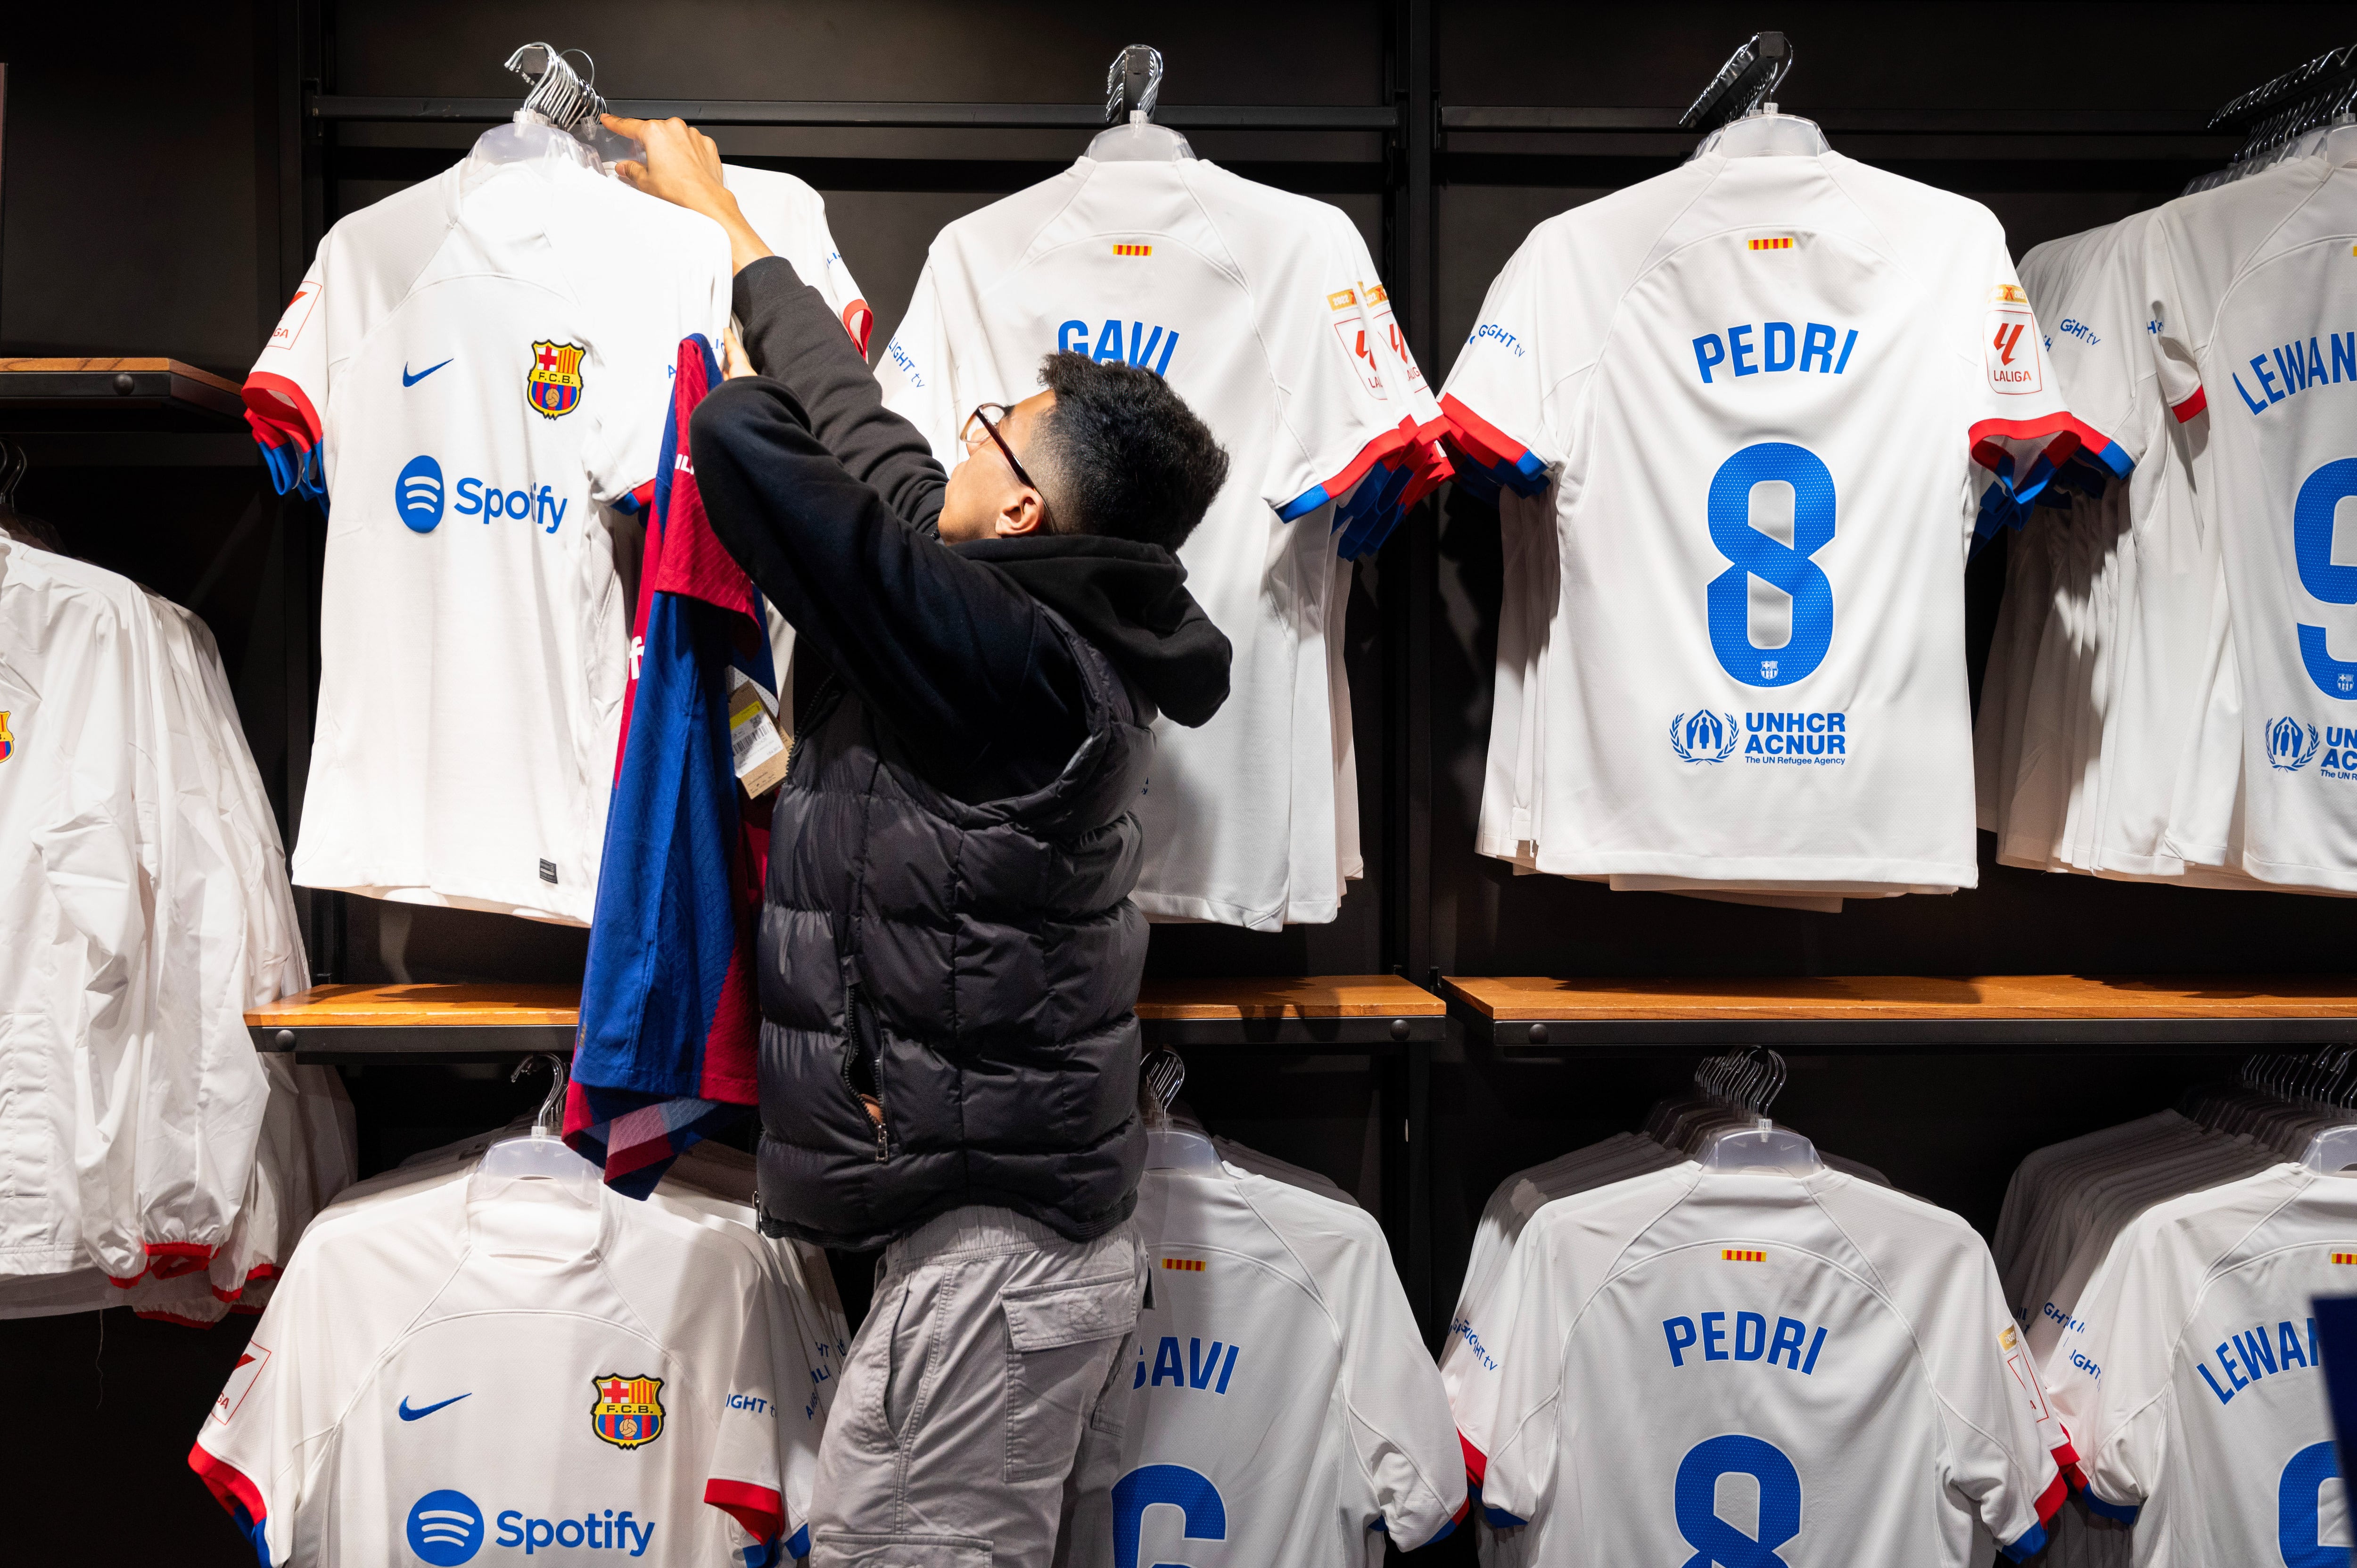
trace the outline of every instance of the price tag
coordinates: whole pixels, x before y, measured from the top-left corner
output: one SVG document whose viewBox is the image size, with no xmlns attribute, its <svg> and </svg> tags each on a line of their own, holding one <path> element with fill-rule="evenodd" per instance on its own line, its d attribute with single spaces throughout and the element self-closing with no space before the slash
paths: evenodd
<svg viewBox="0 0 2357 1568">
<path fill-rule="evenodd" d="M 749 796 L 757 800 L 784 779 L 791 756 L 791 736 L 782 732 L 768 693 L 740 671 L 733 670 L 729 703 L 730 742 L 736 774 Z"/>
</svg>

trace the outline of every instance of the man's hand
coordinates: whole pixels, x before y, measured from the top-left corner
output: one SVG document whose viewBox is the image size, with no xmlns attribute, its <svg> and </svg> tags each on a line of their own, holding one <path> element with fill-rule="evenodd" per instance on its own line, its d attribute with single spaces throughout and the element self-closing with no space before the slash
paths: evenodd
<svg viewBox="0 0 2357 1568">
<path fill-rule="evenodd" d="M 727 233 L 731 244 L 733 270 L 740 270 L 750 263 L 772 253 L 744 218 L 736 198 L 724 185 L 719 154 L 714 141 L 676 117 L 662 121 L 634 120 L 608 114 L 601 118 L 608 130 L 640 142 L 647 150 L 646 163 L 625 161 L 614 166 L 618 176 L 638 189 L 712 219 Z"/>
<path fill-rule="evenodd" d="M 757 375 L 733 322 L 725 328 L 721 357 L 725 379 L 741 379 Z"/>
</svg>

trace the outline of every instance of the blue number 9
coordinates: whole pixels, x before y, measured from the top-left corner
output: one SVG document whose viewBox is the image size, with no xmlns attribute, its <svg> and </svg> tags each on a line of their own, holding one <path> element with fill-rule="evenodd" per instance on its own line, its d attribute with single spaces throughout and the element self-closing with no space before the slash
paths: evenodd
<svg viewBox="0 0 2357 1568">
<path fill-rule="evenodd" d="M 2357 456 L 2325 463 L 2309 475 L 2298 489 L 2293 512 L 2293 540 L 2296 566 L 2302 585 L 2316 600 L 2335 605 L 2357 605 L 2357 566 L 2338 564 L 2331 560 L 2336 514 L 2341 500 L 2357 496 Z M 2327 628 L 2302 623 L 2296 626 L 2302 662 L 2313 684 L 2330 697 L 2345 700 L 2357 696 L 2357 662 L 2335 660 L 2329 652 Z"/>
</svg>

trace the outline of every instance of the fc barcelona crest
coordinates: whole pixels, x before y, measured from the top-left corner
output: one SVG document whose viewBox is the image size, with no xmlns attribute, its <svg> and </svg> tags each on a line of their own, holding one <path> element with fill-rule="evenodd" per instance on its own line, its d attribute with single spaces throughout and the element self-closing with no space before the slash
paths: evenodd
<svg viewBox="0 0 2357 1568">
<path fill-rule="evenodd" d="M 578 405 L 585 387 L 581 369 L 587 348 L 576 344 L 536 341 L 533 344 L 533 364 L 527 376 L 527 394 L 532 406 L 544 416 L 554 419 L 569 413 Z"/>
<path fill-rule="evenodd" d="M 0 710 L 0 761 L 5 761 L 14 751 L 14 739 L 8 728 L 8 711 Z"/>
<path fill-rule="evenodd" d="M 591 1412 L 594 1434 L 602 1441 L 626 1450 L 633 1450 L 655 1440 L 663 1431 L 664 1413 L 658 1396 L 663 1379 L 605 1374 L 592 1380 L 597 1397 Z"/>
</svg>

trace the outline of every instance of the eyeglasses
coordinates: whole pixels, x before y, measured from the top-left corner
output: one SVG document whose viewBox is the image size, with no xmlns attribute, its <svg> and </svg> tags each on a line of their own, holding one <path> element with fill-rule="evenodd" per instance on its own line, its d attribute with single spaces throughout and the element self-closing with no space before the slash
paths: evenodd
<svg viewBox="0 0 2357 1568">
<path fill-rule="evenodd" d="M 1036 490 L 1040 489 L 1024 468 L 996 427 L 1013 411 L 1006 405 L 985 402 L 977 406 L 961 431 L 961 439 L 970 454 L 986 437 L 998 447 L 1016 478 L 1025 486 Z"/>
</svg>

